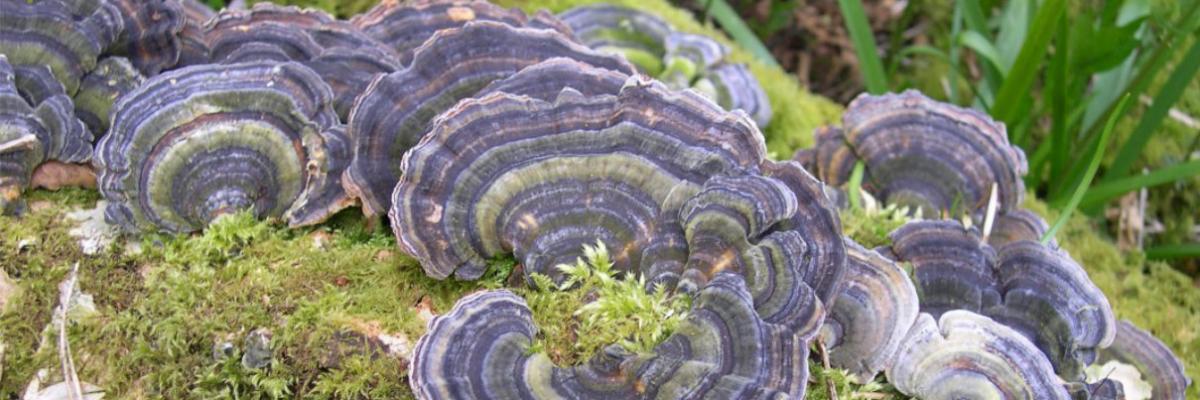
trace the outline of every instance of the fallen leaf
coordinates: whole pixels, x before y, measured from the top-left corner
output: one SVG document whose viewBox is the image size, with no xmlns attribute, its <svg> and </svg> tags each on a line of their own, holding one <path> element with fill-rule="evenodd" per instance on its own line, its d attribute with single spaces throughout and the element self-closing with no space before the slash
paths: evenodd
<svg viewBox="0 0 1200 400">
<path fill-rule="evenodd" d="M 36 188 L 44 188 L 50 190 L 57 190 L 66 187 L 78 187 L 96 189 L 96 174 L 90 165 L 72 164 L 50 161 L 39 165 L 32 174 L 31 187 Z"/>
</svg>

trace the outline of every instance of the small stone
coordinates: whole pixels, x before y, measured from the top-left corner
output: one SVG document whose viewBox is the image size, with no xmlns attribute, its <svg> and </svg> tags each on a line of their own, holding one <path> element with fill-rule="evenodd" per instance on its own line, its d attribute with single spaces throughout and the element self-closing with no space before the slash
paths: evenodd
<svg viewBox="0 0 1200 400">
<path fill-rule="evenodd" d="M 107 205 L 107 201 L 98 201 L 94 209 L 81 209 L 67 214 L 68 218 L 77 222 L 76 227 L 70 230 L 69 234 L 78 240 L 84 254 L 91 255 L 97 254 L 104 249 L 108 248 L 119 235 L 118 227 L 109 224 L 105 221 L 104 214 Z"/>
<path fill-rule="evenodd" d="M 271 342 L 272 336 L 271 331 L 265 328 L 260 328 L 251 332 L 246 338 L 244 344 L 244 352 L 242 358 L 242 363 L 244 367 L 252 369 L 261 369 L 266 367 L 270 364 L 272 356 Z"/>
<path fill-rule="evenodd" d="M 418 317 L 427 325 L 436 315 L 432 309 L 432 299 L 428 296 L 423 296 L 415 306 Z"/>
<path fill-rule="evenodd" d="M 217 361 L 222 361 L 231 357 L 235 356 L 237 350 L 235 345 L 229 341 L 221 341 L 213 345 L 212 352 L 213 359 Z"/>
<path fill-rule="evenodd" d="M 393 251 L 386 250 L 382 250 L 377 253 L 375 260 L 381 262 L 387 261 L 391 259 L 394 255 Z"/>
<path fill-rule="evenodd" d="M 30 211 L 36 213 L 51 209 L 55 207 L 54 203 L 47 201 L 41 200 L 43 201 L 36 201 L 29 204 Z"/>
<path fill-rule="evenodd" d="M 324 231 L 318 230 L 309 235 L 312 239 L 313 247 L 319 250 L 323 250 L 327 249 L 330 245 L 332 241 L 332 237 L 329 233 Z"/>
<path fill-rule="evenodd" d="M 36 239 L 28 238 L 22 239 L 17 243 L 17 248 L 18 252 L 23 252 L 28 250 L 32 248 L 36 245 Z"/>
</svg>

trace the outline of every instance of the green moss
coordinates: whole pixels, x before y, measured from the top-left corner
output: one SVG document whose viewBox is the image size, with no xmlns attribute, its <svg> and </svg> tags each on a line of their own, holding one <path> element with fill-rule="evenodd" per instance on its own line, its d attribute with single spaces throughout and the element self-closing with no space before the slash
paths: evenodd
<svg viewBox="0 0 1200 400">
<path fill-rule="evenodd" d="M 6 272 L 23 288 L 9 312 L 0 316 L 0 331 L 8 347 L 0 398 L 20 391 L 37 369 L 59 370 L 53 349 L 37 352 L 36 343 L 56 300 L 57 286 L 73 261 L 81 262 L 81 285 L 85 293 L 93 294 L 101 317 L 81 323 L 71 330 L 72 345 L 83 380 L 102 385 L 113 398 L 208 398 L 236 395 L 240 398 L 314 397 L 319 398 L 392 398 L 409 395 L 405 380 L 405 366 L 364 346 L 351 350 L 337 366 L 320 365 L 336 347 L 332 343 L 335 332 L 385 332 L 414 342 L 425 329 L 416 305 L 426 297 L 435 313 L 445 312 L 463 293 L 480 288 L 477 284 L 427 279 L 414 261 L 399 254 L 389 233 L 363 231 L 361 219 L 346 214 L 324 228 L 292 230 L 254 220 L 247 214 L 222 219 L 203 235 L 171 237 L 151 234 L 142 240 L 142 253 L 127 256 L 120 245 L 97 257 L 85 257 L 66 233 L 67 227 L 59 209 L 43 209 L 18 220 L 0 216 L 0 250 Z M 239 362 L 214 359 L 212 348 L 225 340 L 238 347 L 251 330 L 267 327 L 273 334 L 274 363 L 264 370 L 245 369 Z M 32 250 L 16 251 L 18 239 L 28 237 L 40 239 Z"/>
<path fill-rule="evenodd" d="M 620 274 L 614 269 L 607 250 L 601 242 L 594 246 L 584 246 L 584 257 L 579 259 L 576 264 L 558 266 L 565 280 L 557 286 L 549 276 L 534 273 L 535 287 L 516 290 L 528 301 L 540 331 L 530 352 L 544 352 L 559 365 L 566 366 L 584 362 L 605 346 L 617 344 L 632 352 L 647 353 L 669 336 L 686 318 L 691 299 L 685 294 L 671 294 L 659 288 L 647 293 L 644 278 Z"/>
</svg>

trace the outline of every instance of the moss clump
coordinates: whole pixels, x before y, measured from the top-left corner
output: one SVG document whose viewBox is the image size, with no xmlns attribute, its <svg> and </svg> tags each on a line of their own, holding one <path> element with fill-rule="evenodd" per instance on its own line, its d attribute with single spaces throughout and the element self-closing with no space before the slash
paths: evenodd
<svg viewBox="0 0 1200 400">
<path fill-rule="evenodd" d="M 414 342 L 425 328 L 418 304 L 428 304 L 434 314 L 446 311 L 465 293 L 480 288 L 477 284 L 427 279 L 414 261 L 397 253 L 390 234 L 364 231 L 362 219 L 346 214 L 324 228 L 289 230 L 241 214 L 223 218 L 201 236 L 148 235 L 141 240 L 141 254 L 127 254 L 120 243 L 99 256 L 85 257 L 66 233 L 67 227 L 59 209 L 44 208 L 18 220 L 0 216 L 0 247 L 5 270 L 23 289 L 8 312 L 0 316 L 0 331 L 8 347 L 0 397 L 18 394 L 37 369 L 59 371 L 53 348 L 37 351 L 37 341 L 55 303 L 58 284 L 73 262 L 80 262 L 82 291 L 93 295 L 100 316 L 74 325 L 69 334 L 82 380 L 103 386 L 113 398 L 268 398 L 291 397 L 348 398 L 394 398 L 411 396 L 405 382 L 405 363 L 377 346 L 361 345 L 336 354 L 335 338 L 349 331 L 365 337 L 385 333 Z M 265 369 L 249 369 L 237 360 L 246 334 L 261 327 L 272 331 L 273 362 Z M 224 342 L 232 343 L 233 355 L 228 359 L 214 358 L 213 347 Z M 18 251 L 16 241 L 26 236 L 39 239 L 31 250 Z"/>
<path fill-rule="evenodd" d="M 561 284 L 556 285 L 550 277 L 534 273 L 535 287 L 519 291 L 530 305 L 537 323 L 543 329 L 531 352 L 544 351 L 560 365 L 573 365 L 590 358 L 596 351 L 611 344 L 617 344 L 632 352 L 647 353 L 669 336 L 686 318 L 691 299 L 685 294 L 670 294 L 659 286 L 648 292 L 643 278 L 626 274 L 621 277 L 615 269 L 602 242 L 594 246 L 584 246 L 584 257 L 579 259 L 576 264 L 557 266 L 565 278 Z"/>
</svg>

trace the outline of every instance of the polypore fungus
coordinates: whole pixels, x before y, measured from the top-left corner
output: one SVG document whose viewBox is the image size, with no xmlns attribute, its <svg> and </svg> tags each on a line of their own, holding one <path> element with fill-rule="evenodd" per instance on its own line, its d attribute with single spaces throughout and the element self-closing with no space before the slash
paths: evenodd
<svg viewBox="0 0 1200 400">
<path fill-rule="evenodd" d="M 73 105 L 70 98 L 65 94 L 63 86 L 55 79 L 47 66 L 26 66 L 14 68 L 9 62 L 6 55 L 0 53 L 0 212 L 14 212 L 18 203 L 20 193 L 31 184 L 31 177 L 35 167 L 46 161 L 58 161 L 70 163 L 80 163 L 89 161 L 92 155 L 91 136 L 82 122 L 75 118 Z"/>
<path fill-rule="evenodd" d="M 891 365 L 906 335 L 917 319 L 919 306 L 917 291 L 905 270 L 896 263 L 847 239 L 847 284 L 830 308 L 830 313 L 821 329 L 822 340 L 828 345 L 830 362 L 833 367 L 848 369 L 860 385 L 872 381 L 878 373 Z"/>
<path fill-rule="evenodd" d="M 215 17 L 205 26 L 205 45 L 212 62 L 231 63 L 268 60 L 277 61 L 298 61 L 317 72 L 334 91 L 334 106 L 342 120 L 346 120 L 357 95 L 361 94 L 374 75 L 399 70 L 399 56 L 388 47 L 368 36 L 349 23 L 337 20 L 321 10 L 280 6 L 268 3 L 259 3 L 249 10 L 226 10 Z"/>
<path fill-rule="evenodd" d="M 145 79 L 141 73 L 124 57 L 107 57 L 99 62 L 98 66 L 82 79 L 79 89 L 74 96 L 75 113 L 90 129 L 94 137 L 101 137 L 109 128 L 111 108 L 118 98 L 141 85 Z"/>
<path fill-rule="evenodd" d="M 490 21 L 516 27 L 527 27 L 557 30 L 561 33 L 570 35 L 569 28 L 546 13 L 540 12 L 531 18 L 518 9 L 506 9 L 486 1 L 468 0 L 433 0 L 412 3 L 391 1 L 381 2 L 366 13 L 356 16 L 351 20 L 352 24 L 380 42 L 388 44 L 398 53 L 400 62 L 404 65 L 412 65 L 415 51 L 438 31 L 462 26 L 472 21 Z"/>
<path fill-rule="evenodd" d="M 772 113 L 768 99 L 757 81 L 749 72 L 744 64 L 727 63 L 726 58 L 730 51 L 726 46 L 706 36 L 674 31 L 668 24 L 655 16 L 632 8 L 603 4 L 594 4 L 576 7 L 558 15 L 582 43 L 598 50 L 624 56 L 644 73 L 659 78 L 675 89 L 693 88 L 716 102 L 727 110 L 743 110 L 762 128 L 770 122 Z"/>
<path fill-rule="evenodd" d="M 74 94 L 82 77 L 94 68 L 100 55 L 124 28 L 119 9 L 106 1 L 86 2 L 90 7 L 74 7 L 58 0 L 45 0 L 32 3 L 24 1 L 0 1 L 0 54 L 6 55 L 10 64 L 17 67 L 26 66 L 47 66 L 63 87 L 66 94 Z"/>
<path fill-rule="evenodd" d="M 984 316 L 962 310 L 945 312 L 938 320 L 928 314 L 922 313 L 902 344 L 894 364 L 886 370 L 888 379 L 900 392 L 926 400 L 999 399 L 1070 399 L 1067 391 L 1059 382 L 1050 363 L 1032 343 L 1019 333 Z"/>
<path fill-rule="evenodd" d="M 344 179 L 347 189 L 361 199 L 366 215 L 379 215 L 391 204 L 389 196 L 400 177 L 400 163 L 402 156 L 430 130 L 433 118 L 462 99 L 469 97 L 494 81 L 508 77 L 526 67 L 547 59 L 558 57 L 570 58 L 601 68 L 632 74 L 634 68 L 619 57 L 604 55 L 573 42 L 570 38 L 552 30 L 519 28 L 491 21 L 469 22 L 462 27 L 439 31 L 415 51 L 412 64 L 406 68 L 375 78 L 356 102 L 350 115 L 349 130 L 354 143 L 354 159 Z"/>
<path fill-rule="evenodd" d="M 297 63 L 258 62 L 241 64 L 193 66 L 158 75 L 120 99 L 114 107 L 112 128 L 97 146 L 96 164 L 100 171 L 100 190 L 110 203 L 105 215 L 109 221 L 130 229 L 157 229 L 181 233 L 200 229 L 220 215 L 250 208 L 259 217 L 285 217 L 292 226 L 316 223 L 349 203 L 336 179 L 348 160 L 348 144 L 330 104 L 332 93 L 313 71 Z"/>
<path fill-rule="evenodd" d="M 411 386 L 420 399 L 498 398 L 629 399 L 729 398 L 778 399 L 803 398 L 808 373 L 805 364 L 807 349 L 805 342 L 787 330 L 758 319 L 745 283 L 738 274 L 720 273 L 698 292 L 688 318 L 650 354 L 633 354 L 611 347 L 598 354 L 586 365 L 558 368 L 542 353 L 528 355 L 528 350 L 537 331 L 529 309 L 521 298 L 507 291 L 488 291 L 470 295 L 459 301 L 449 313 L 436 317 L 418 343 L 409 369 Z"/>
<path fill-rule="evenodd" d="M 862 188 L 884 202 L 921 208 L 926 216 L 971 214 L 981 220 L 994 186 L 996 187 L 1000 213 L 1019 207 L 1024 193 L 1023 176 L 1027 168 L 1023 151 L 1008 142 L 1004 126 L 980 112 L 934 101 L 915 91 L 907 91 L 901 94 L 863 95 L 853 101 L 843 115 L 843 127 L 819 130 L 814 148 L 801 150 L 797 157 L 826 184 L 837 187 L 847 183 L 856 162 L 866 165 Z"/>
<path fill-rule="evenodd" d="M 1085 271 L 1064 252 L 1031 240 L 1018 240 L 1001 246 L 998 252 L 982 241 L 975 230 L 965 228 L 956 221 L 912 221 L 891 233 L 893 258 L 912 264 L 914 280 L 921 298 L 921 311 L 936 317 L 951 310 L 961 309 L 983 314 L 1025 335 L 1048 357 L 1060 375 L 1069 381 L 1082 380 L 1083 367 L 1094 362 L 1096 350 L 1107 346 L 1112 342 L 1116 327 L 1111 308 L 1106 297 L 1090 280 Z"/>
<path fill-rule="evenodd" d="M 1150 398 L 1168 400 L 1181 400 L 1186 398 L 1186 389 L 1192 383 L 1184 371 L 1183 363 L 1167 346 L 1148 332 L 1139 328 L 1128 321 L 1122 320 L 1117 323 L 1116 336 L 1111 346 L 1100 350 L 1098 358 L 1098 364 L 1113 361 L 1133 365 L 1141 374 L 1143 379 L 1149 382 L 1151 386 Z"/>
</svg>

